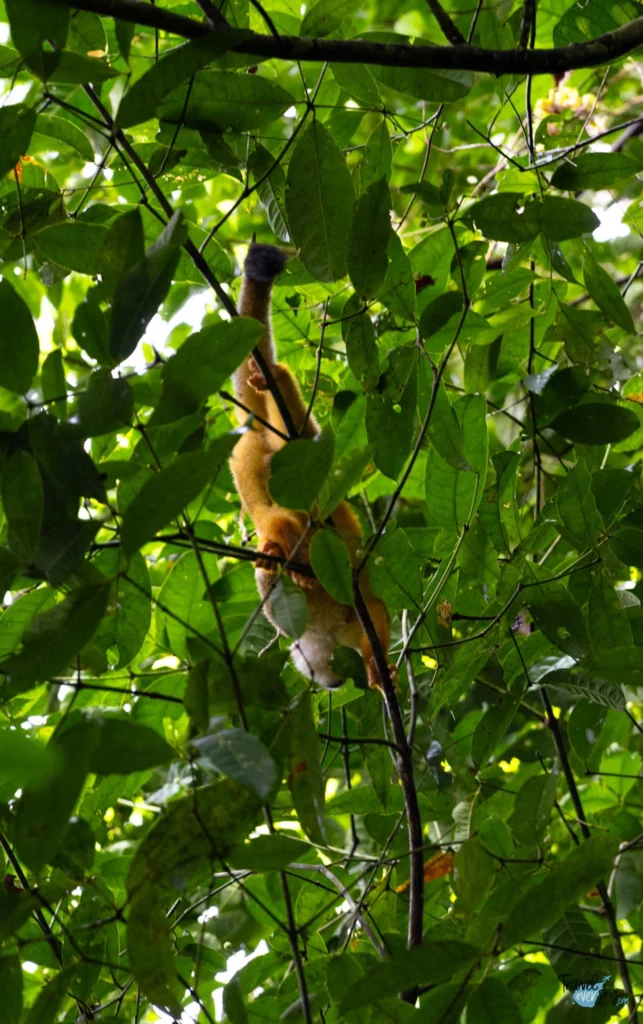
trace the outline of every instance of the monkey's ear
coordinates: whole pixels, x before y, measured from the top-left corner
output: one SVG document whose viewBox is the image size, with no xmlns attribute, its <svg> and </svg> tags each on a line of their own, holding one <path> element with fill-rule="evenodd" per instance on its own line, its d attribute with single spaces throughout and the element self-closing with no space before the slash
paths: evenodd
<svg viewBox="0 0 643 1024">
<path fill-rule="evenodd" d="M 253 232 L 253 233 L 250 245 L 251 243 L 251 245 L 256 243 L 256 232 Z"/>
</svg>

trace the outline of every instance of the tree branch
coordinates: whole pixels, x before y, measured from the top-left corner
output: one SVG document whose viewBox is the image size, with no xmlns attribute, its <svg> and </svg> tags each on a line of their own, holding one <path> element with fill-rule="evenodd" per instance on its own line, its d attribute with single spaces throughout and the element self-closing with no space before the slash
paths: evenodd
<svg viewBox="0 0 643 1024">
<path fill-rule="evenodd" d="M 379 43 L 363 40 L 314 39 L 294 36 L 273 36 L 254 33 L 230 49 L 259 58 L 277 58 L 294 61 L 354 63 L 386 66 L 479 71 L 499 76 L 504 74 L 535 75 L 558 73 L 612 62 L 634 50 L 643 43 L 643 16 L 590 41 L 555 48 L 494 50 L 466 44 L 454 46 L 410 45 L 403 43 Z M 58 4 L 155 28 L 189 39 L 203 38 L 211 29 L 202 23 L 158 7 L 125 0 L 54 0 Z"/>
<path fill-rule="evenodd" d="M 453 45 L 466 45 L 466 42 L 461 32 L 454 23 L 449 15 L 440 4 L 439 0 L 426 0 L 431 11 L 438 23 L 445 37 Z"/>
<path fill-rule="evenodd" d="M 388 717 L 390 721 L 397 750 L 395 760 L 403 792 L 407 820 L 410 860 L 410 874 L 408 938 L 408 949 L 421 945 L 424 902 L 424 890 L 422 836 L 422 823 L 413 773 L 412 752 L 408 744 L 403 721 L 395 688 L 391 679 L 388 663 L 356 575 L 353 588 L 358 619 L 371 647 L 375 661 Z M 415 992 L 402 993 L 407 1002 L 415 1003 Z"/>
</svg>

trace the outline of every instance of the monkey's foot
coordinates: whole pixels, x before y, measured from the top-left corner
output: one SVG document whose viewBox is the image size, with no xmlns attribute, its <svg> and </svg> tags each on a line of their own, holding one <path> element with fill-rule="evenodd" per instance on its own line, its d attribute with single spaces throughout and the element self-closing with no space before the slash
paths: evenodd
<svg viewBox="0 0 643 1024">
<path fill-rule="evenodd" d="M 374 656 L 371 656 L 366 663 L 367 682 L 370 688 L 378 689 L 384 696 L 379 674 Z M 397 665 L 388 663 L 388 671 L 396 693 L 399 693 L 399 689 L 395 684 L 397 673 Z"/>
<path fill-rule="evenodd" d="M 287 568 L 285 571 L 296 585 L 305 590 L 314 590 L 318 585 L 318 580 L 313 576 L 309 576 Z"/>
<path fill-rule="evenodd" d="M 255 561 L 255 567 L 264 571 L 275 573 L 279 570 L 279 562 L 272 559 L 283 559 L 286 557 L 283 548 L 278 544 L 272 541 L 268 540 L 263 545 L 261 549 L 261 553 L 272 557 L 267 559 L 257 558 Z"/>
</svg>

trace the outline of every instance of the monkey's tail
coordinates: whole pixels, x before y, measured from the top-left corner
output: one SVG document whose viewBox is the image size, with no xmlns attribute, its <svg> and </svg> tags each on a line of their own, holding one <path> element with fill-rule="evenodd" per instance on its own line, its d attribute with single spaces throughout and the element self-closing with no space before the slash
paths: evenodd
<svg viewBox="0 0 643 1024">
<path fill-rule="evenodd" d="M 252 317 L 264 325 L 265 330 L 258 343 L 259 351 L 271 371 L 276 362 L 276 351 L 271 328 L 271 297 L 273 280 L 282 271 L 287 259 L 287 255 L 275 246 L 257 243 L 253 241 L 248 250 L 244 266 L 244 271 L 238 306 L 239 315 Z M 252 363 L 253 357 L 249 356 L 235 372 L 234 383 L 237 398 L 259 415 L 264 415 L 264 397 L 249 382 L 249 378 L 256 370 Z M 246 415 L 241 408 L 238 412 L 240 421 L 244 422 Z"/>
</svg>

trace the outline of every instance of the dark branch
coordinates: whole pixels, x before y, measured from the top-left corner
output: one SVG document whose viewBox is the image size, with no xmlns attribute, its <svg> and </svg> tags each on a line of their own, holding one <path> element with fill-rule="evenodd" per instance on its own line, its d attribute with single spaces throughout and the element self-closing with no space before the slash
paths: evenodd
<svg viewBox="0 0 643 1024">
<path fill-rule="evenodd" d="M 233 47 L 234 51 L 268 59 L 277 58 L 307 62 L 329 62 L 371 64 L 385 66 L 467 70 L 490 73 L 497 76 L 506 74 L 535 75 L 558 73 L 579 68 L 592 67 L 612 62 L 634 50 L 643 43 L 643 16 L 595 39 L 562 47 L 539 49 L 492 50 L 466 44 L 452 46 L 410 45 L 403 43 L 379 43 L 362 40 L 311 39 L 302 37 L 253 34 L 246 40 Z M 53 0 L 60 4 L 162 30 L 189 39 L 201 38 L 211 30 L 207 25 L 155 6 L 124 0 Z"/>
<path fill-rule="evenodd" d="M 445 37 L 453 46 L 466 45 L 466 41 L 460 31 L 454 23 L 449 15 L 443 8 L 438 0 L 427 0 L 428 5 L 432 13 L 436 19 Z"/>
</svg>

